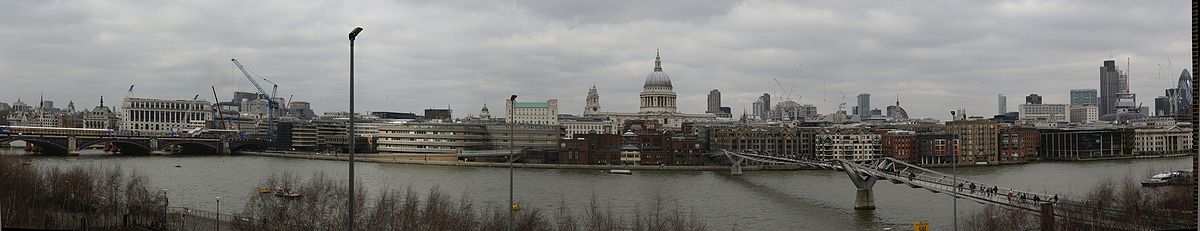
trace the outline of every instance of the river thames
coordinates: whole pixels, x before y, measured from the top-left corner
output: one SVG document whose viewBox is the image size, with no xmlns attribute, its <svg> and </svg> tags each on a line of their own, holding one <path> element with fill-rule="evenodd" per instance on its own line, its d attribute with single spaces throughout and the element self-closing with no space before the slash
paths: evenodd
<svg viewBox="0 0 1200 231">
<path fill-rule="evenodd" d="M 633 209 L 647 209 L 657 198 L 703 220 L 712 230 L 856 230 L 911 229 L 913 222 L 928 221 L 935 230 L 950 229 L 953 217 L 951 196 L 881 181 L 874 187 L 876 210 L 858 211 L 853 209 L 855 188 L 843 172 L 824 170 L 780 171 L 747 171 L 741 176 L 730 176 L 727 171 L 635 171 L 633 175 L 612 175 L 593 170 L 519 169 L 515 170 L 515 197 L 518 203 L 553 212 L 565 205 L 576 214 L 582 214 L 594 197 L 600 207 L 631 217 Z M 149 177 L 154 188 L 167 188 L 172 205 L 212 211 L 216 209 L 215 197 L 222 197 L 221 213 L 235 214 L 251 196 L 256 196 L 259 183 L 273 174 L 290 173 L 304 178 L 318 172 L 345 179 L 347 166 L 345 161 L 334 161 L 236 155 L 230 156 L 184 156 L 178 155 L 142 156 L 97 155 L 85 153 L 79 156 L 30 156 L 36 166 L 71 166 L 120 167 L 126 171 L 135 171 Z M 1109 179 L 1119 181 L 1131 176 L 1136 182 L 1158 171 L 1190 169 L 1190 157 L 1072 162 L 1043 162 L 1015 165 L 959 168 L 959 177 L 1034 191 L 1081 196 L 1098 183 Z M 508 168 L 435 166 L 371 163 L 356 163 L 357 176 L 369 190 L 412 188 L 422 194 L 435 187 L 456 197 L 466 195 L 480 207 L 501 208 L 508 198 Z M 959 201 L 959 221 L 983 206 L 972 202 Z M 21 155 L 22 150 L 0 150 L 5 155 Z M 937 170 L 949 173 L 950 168 Z"/>
</svg>

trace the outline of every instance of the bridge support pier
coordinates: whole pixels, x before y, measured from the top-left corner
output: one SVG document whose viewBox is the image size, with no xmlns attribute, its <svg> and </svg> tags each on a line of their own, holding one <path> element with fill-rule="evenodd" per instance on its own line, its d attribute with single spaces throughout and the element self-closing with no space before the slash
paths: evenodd
<svg viewBox="0 0 1200 231">
<path fill-rule="evenodd" d="M 731 169 L 730 175 L 741 175 L 743 174 L 742 167 L 742 163 L 745 159 L 738 158 L 737 160 L 732 162 Z"/>
<path fill-rule="evenodd" d="M 80 149 L 78 146 L 78 139 L 74 136 L 70 136 L 72 137 L 68 137 L 68 155 L 80 155 Z"/>
<path fill-rule="evenodd" d="M 873 185 L 877 182 L 878 178 L 873 175 L 867 174 L 861 174 L 854 168 L 845 162 L 843 160 L 842 164 L 844 170 L 856 187 L 857 189 L 854 209 L 859 210 L 872 210 L 876 209 L 874 204 L 873 189 Z"/>
<path fill-rule="evenodd" d="M 861 189 L 857 189 L 854 210 L 872 210 L 876 209 L 874 202 L 873 194 L 873 190 L 869 188 L 865 189 L 859 188 Z"/>
</svg>

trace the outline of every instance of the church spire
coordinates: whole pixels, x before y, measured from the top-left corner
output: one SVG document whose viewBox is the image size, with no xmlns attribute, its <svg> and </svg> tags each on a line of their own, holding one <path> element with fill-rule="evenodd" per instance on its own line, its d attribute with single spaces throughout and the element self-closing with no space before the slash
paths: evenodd
<svg viewBox="0 0 1200 231">
<path fill-rule="evenodd" d="M 660 72 L 662 71 L 661 62 L 660 50 L 656 49 L 656 56 L 654 72 Z"/>
</svg>

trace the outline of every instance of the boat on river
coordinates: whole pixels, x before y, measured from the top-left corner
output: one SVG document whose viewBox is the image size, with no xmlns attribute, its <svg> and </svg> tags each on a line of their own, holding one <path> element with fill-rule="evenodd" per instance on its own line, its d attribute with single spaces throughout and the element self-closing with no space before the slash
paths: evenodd
<svg viewBox="0 0 1200 231">
<path fill-rule="evenodd" d="M 1189 171 L 1184 171 L 1175 171 L 1163 172 L 1156 174 L 1152 176 L 1148 179 L 1141 182 L 1142 187 L 1154 187 L 1174 185 L 1186 185 L 1192 183 L 1192 173 Z"/>
<path fill-rule="evenodd" d="M 632 171 L 627 169 L 614 169 L 607 171 L 607 173 L 614 174 L 628 175 L 632 175 Z"/>
</svg>

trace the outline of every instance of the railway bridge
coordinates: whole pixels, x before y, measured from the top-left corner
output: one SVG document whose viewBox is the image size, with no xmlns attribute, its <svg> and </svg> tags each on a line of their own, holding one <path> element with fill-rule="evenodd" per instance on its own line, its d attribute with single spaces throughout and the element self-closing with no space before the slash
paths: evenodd
<svg viewBox="0 0 1200 231">
<path fill-rule="evenodd" d="M 171 153 L 192 154 L 228 154 L 238 150 L 259 150 L 267 148 L 267 143 L 260 139 L 244 138 L 234 135 L 220 135 L 216 134 L 204 135 L 197 135 L 174 133 L 152 133 L 122 132 L 106 129 L 60 128 L 48 127 L 0 126 L 0 143 L 9 143 L 15 141 L 23 141 L 27 143 L 27 148 L 42 154 L 69 155 L 76 155 L 86 148 L 101 147 L 114 153 L 138 155 Z"/>
</svg>

